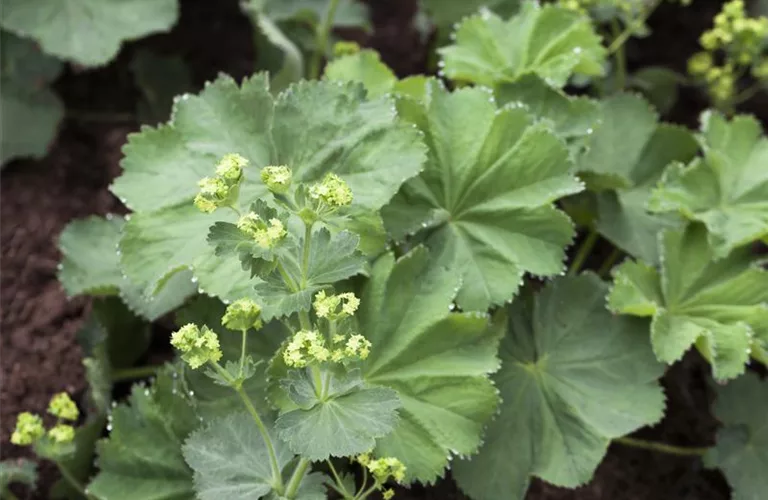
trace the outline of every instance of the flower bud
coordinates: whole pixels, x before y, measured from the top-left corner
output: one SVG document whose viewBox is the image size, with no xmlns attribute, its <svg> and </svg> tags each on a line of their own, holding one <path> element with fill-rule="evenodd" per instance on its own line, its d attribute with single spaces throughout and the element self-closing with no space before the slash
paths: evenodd
<svg viewBox="0 0 768 500">
<path fill-rule="evenodd" d="M 370 461 L 367 465 L 368 470 L 379 483 L 384 483 L 391 477 L 399 483 L 404 480 L 406 468 L 402 462 L 396 458 L 392 457 L 386 457 Z"/>
<path fill-rule="evenodd" d="M 196 369 L 208 362 L 217 362 L 222 356 L 218 339 L 215 333 L 205 326 L 201 329 L 193 324 L 188 324 L 172 334 L 171 340 L 171 344 L 182 353 L 182 359 L 189 364 L 192 369 Z"/>
<path fill-rule="evenodd" d="M 59 424 L 51 428 L 48 432 L 48 436 L 55 442 L 59 444 L 65 444 L 71 442 L 75 436 L 75 432 L 73 427 L 69 425 L 65 424 Z"/>
<path fill-rule="evenodd" d="M 266 249 L 273 249 L 287 234 L 284 225 L 279 219 L 275 218 L 269 219 L 268 225 L 256 212 L 249 212 L 238 220 L 236 224 L 239 230 L 253 238 L 259 247 Z"/>
<path fill-rule="evenodd" d="M 276 194 L 285 194 L 290 187 L 292 180 L 292 172 L 289 167 L 283 165 L 279 166 L 270 166 L 264 167 L 261 171 L 261 179 L 270 191 Z"/>
<path fill-rule="evenodd" d="M 260 318 L 261 312 L 260 306 L 250 299 L 244 298 L 236 301 L 228 306 L 222 320 L 222 324 L 227 328 L 233 330 L 238 330 L 243 331 L 252 328 L 258 329 L 262 326 L 262 322 Z"/>
<path fill-rule="evenodd" d="M 360 45 L 353 41 L 342 40 L 334 44 L 333 49 L 333 53 L 336 58 L 359 53 L 361 49 Z"/>
<path fill-rule="evenodd" d="M 219 162 L 216 167 L 216 175 L 229 185 L 237 184 L 241 180 L 243 173 L 243 168 L 248 165 L 248 160 L 241 156 L 242 155 L 232 153 L 224 156 Z"/>
<path fill-rule="evenodd" d="M 310 187 L 309 193 L 312 198 L 319 200 L 332 207 L 340 207 L 350 205 L 353 199 L 353 195 L 351 190 L 345 181 L 335 174 L 329 173 L 324 177 L 323 181 Z"/>
<path fill-rule="evenodd" d="M 73 421 L 77 420 L 79 416 L 79 411 L 76 405 L 65 391 L 53 396 L 49 403 L 48 412 L 53 415 L 61 419 Z"/>
<path fill-rule="evenodd" d="M 344 293 L 337 295 L 327 295 L 323 289 L 315 295 L 315 299 L 313 305 L 318 317 L 326 318 L 332 321 L 337 320 L 354 315 L 361 301 L 352 293 Z"/>
<path fill-rule="evenodd" d="M 16 427 L 11 437 L 11 443 L 21 446 L 31 445 L 45 434 L 42 419 L 37 415 L 28 412 L 24 412 L 18 415 L 17 420 Z"/>
</svg>

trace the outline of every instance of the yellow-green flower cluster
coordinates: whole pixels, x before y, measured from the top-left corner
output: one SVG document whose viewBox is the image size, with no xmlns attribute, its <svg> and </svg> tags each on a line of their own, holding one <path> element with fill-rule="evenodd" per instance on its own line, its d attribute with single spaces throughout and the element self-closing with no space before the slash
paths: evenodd
<svg viewBox="0 0 768 500">
<path fill-rule="evenodd" d="M 259 215 L 254 212 L 251 212 L 239 218 L 236 225 L 239 230 L 253 238 L 258 246 L 264 249 L 272 249 L 288 234 L 282 222 L 276 218 L 271 218 L 268 222 L 263 220 Z"/>
<path fill-rule="evenodd" d="M 738 75 L 751 66 L 752 75 L 759 79 L 768 77 L 768 64 L 762 55 L 763 47 L 768 36 L 768 17 L 748 18 L 743 0 L 731 0 L 724 5 L 721 11 L 714 19 L 714 26 L 700 36 L 700 44 L 705 50 L 694 55 L 688 60 L 688 70 L 690 74 L 705 81 L 710 93 L 716 102 L 725 102 L 733 97 Z M 716 63 L 719 58 L 721 63 Z"/>
<path fill-rule="evenodd" d="M 243 331 L 251 328 L 258 329 L 262 327 L 262 322 L 260 318 L 261 314 L 261 307 L 252 300 L 247 298 L 243 298 L 234 302 L 228 306 L 222 318 L 222 325 L 229 329 L 234 330 Z"/>
<path fill-rule="evenodd" d="M 51 414 L 61 419 L 73 421 L 77 420 L 79 416 L 79 411 L 75 403 L 65 391 L 54 395 L 49 404 L 48 411 Z"/>
<path fill-rule="evenodd" d="M 295 334 L 286 347 L 283 356 L 286 365 L 299 368 L 307 366 L 308 363 L 314 361 L 323 362 L 328 361 L 331 357 L 331 352 L 325 345 L 325 341 L 320 333 L 314 330 L 301 330 Z"/>
<path fill-rule="evenodd" d="M 237 154 L 226 154 L 215 167 L 216 177 L 204 177 L 197 183 L 200 189 L 194 200 L 194 205 L 203 212 L 210 213 L 220 207 L 233 205 L 236 201 L 239 193 L 239 186 L 243 177 L 243 169 L 248 163 L 247 159 Z"/>
<path fill-rule="evenodd" d="M 171 344 L 182 353 L 182 359 L 189 364 L 192 369 L 196 369 L 208 362 L 217 362 L 222 356 L 218 339 L 215 333 L 206 326 L 201 329 L 193 324 L 188 324 L 172 334 L 171 340 Z"/>
<path fill-rule="evenodd" d="M 76 421 L 79 417 L 79 410 L 74 402 L 67 393 L 63 392 L 54 395 L 49 403 L 48 412 L 58 418 L 57 424 L 48 431 L 48 437 L 56 443 L 61 444 L 69 443 L 74 439 L 75 429 L 70 425 L 61 422 L 61 420 Z M 22 446 L 30 445 L 43 437 L 46 433 L 41 417 L 28 412 L 24 412 L 18 415 L 15 429 L 11 437 L 11 443 Z"/>
<path fill-rule="evenodd" d="M 364 453 L 356 457 L 356 461 L 368 469 L 371 474 L 378 483 L 383 484 L 390 478 L 394 479 L 397 483 L 402 483 L 405 478 L 406 466 L 398 459 L 394 457 L 385 457 L 377 459 L 373 459 L 370 453 Z"/>
<path fill-rule="evenodd" d="M 344 355 L 348 358 L 358 358 L 364 360 L 370 355 L 371 342 L 367 340 L 363 335 L 355 334 L 349 337 L 346 341 L 344 349 Z"/>
<path fill-rule="evenodd" d="M 331 321 L 337 320 L 354 315 L 361 301 L 356 297 L 354 293 L 344 293 L 336 295 L 327 295 L 324 290 L 319 292 L 315 296 L 313 306 L 318 317 L 325 318 Z"/>
<path fill-rule="evenodd" d="M 292 172 L 290 168 L 284 165 L 279 166 L 268 166 L 263 168 L 260 174 L 262 182 L 265 184 L 270 191 L 276 194 L 283 194 L 287 192 L 291 185 L 292 181 Z"/>
<path fill-rule="evenodd" d="M 350 205 L 353 199 L 353 194 L 346 182 L 337 175 L 333 173 L 327 173 L 322 182 L 312 185 L 309 189 L 309 193 L 311 197 L 322 202 L 331 207 L 341 207 Z"/>
<path fill-rule="evenodd" d="M 11 443 L 21 446 L 25 446 L 30 445 L 42 437 L 45 433 L 42 420 L 39 416 L 28 412 L 23 412 L 18 415 L 15 429 L 11 437 Z"/>
<path fill-rule="evenodd" d="M 70 425 L 60 423 L 55 426 L 48 431 L 48 436 L 55 442 L 61 444 L 69 443 L 74 439 L 75 433 L 74 428 Z"/>
</svg>

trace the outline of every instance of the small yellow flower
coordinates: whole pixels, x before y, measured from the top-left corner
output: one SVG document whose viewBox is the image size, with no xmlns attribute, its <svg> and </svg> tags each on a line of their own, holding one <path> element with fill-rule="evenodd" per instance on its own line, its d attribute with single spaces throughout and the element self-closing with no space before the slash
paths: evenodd
<svg viewBox="0 0 768 500">
<path fill-rule="evenodd" d="M 222 354 L 216 333 L 211 330 L 205 325 L 201 329 L 193 324 L 188 324 L 172 334 L 171 343 L 177 349 L 182 352 L 182 359 L 189 364 L 192 369 L 196 369 L 208 362 L 215 362 L 221 359 Z"/>
<path fill-rule="evenodd" d="M 42 437 L 45 433 L 42 420 L 39 416 L 28 412 L 23 412 L 18 415 L 15 429 L 11 437 L 11 443 L 21 446 L 30 445 Z"/>
<path fill-rule="evenodd" d="M 268 166 L 263 168 L 260 174 L 262 182 L 265 184 L 270 191 L 276 194 L 283 194 L 287 192 L 292 182 L 292 170 L 288 167 L 284 165 L 279 166 Z"/>
<path fill-rule="evenodd" d="M 322 290 L 315 295 L 315 299 L 313 305 L 317 316 L 323 318 L 333 321 L 354 315 L 361 301 L 354 294 L 349 292 L 336 295 L 328 295 Z"/>
<path fill-rule="evenodd" d="M 386 490 L 382 491 L 382 496 L 383 500 L 390 500 L 395 496 L 395 492 L 391 488 Z"/>
<path fill-rule="evenodd" d="M 57 417 L 66 420 L 74 421 L 78 419 L 79 415 L 79 410 L 74 402 L 66 392 L 62 392 L 53 396 L 49 403 L 48 412 Z"/>
<path fill-rule="evenodd" d="M 279 219 L 275 218 L 270 219 L 268 225 L 256 212 L 250 212 L 239 218 L 236 225 L 242 232 L 253 238 L 259 247 L 266 249 L 273 249 L 287 234 L 284 225 Z"/>
<path fill-rule="evenodd" d="M 252 300 L 247 298 L 243 298 L 234 302 L 228 306 L 222 319 L 222 325 L 231 330 L 246 330 L 250 328 L 258 329 L 263 325 L 260 318 L 261 312 L 261 307 Z"/>
<path fill-rule="evenodd" d="M 51 428 L 48 432 L 48 436 L 55 442 L 61 444 L 69 443 L 74 439 L 75 433 L 74 429 L 72 426 L 64 424 L 59 424 Z"/>
<path fill-rule="evenodd" d="M 232 184 L 238 183 L 241 179 L 243 174 L 243 168 L 249 164 L 248 160 L 238 154 L 226 154 L 218 163 L 216 167 L 216 173 L 225 183 Z"/>
<path fill-rule="evenodd" d="M 312 198 L 319 200 L 332 207 L 340 207 L 350 205 L 353 199 L 352 191 L 344 180 L 336 174 L 330 173 L 324 177 L 323 181 L 310 187 L 309 192 Z"/>
<path fill-rule="evenodd" d="M 384 483 L 391 477 L 400 484 L 405 478 L 406 467 L 401 461 L 394 457 L 385 457 L 371 461 L 366 465 L 369 471 L 380 483 Z"/>
</svg>

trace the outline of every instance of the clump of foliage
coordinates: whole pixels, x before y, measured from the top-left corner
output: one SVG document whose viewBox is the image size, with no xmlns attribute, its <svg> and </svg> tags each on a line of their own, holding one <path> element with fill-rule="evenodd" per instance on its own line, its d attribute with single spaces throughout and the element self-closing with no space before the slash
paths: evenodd
<svg viewBox="0 0 768 500">
<path fill-rule="evenodd" d="M 73 222 L 62 235 L 60 279 L 68 293 L 98 296 L 96 316 L 86 331 L 92 422 L 106 424 L 109 435 L 96 443 L 96 470 L 64 474 L 80 495 L 100 499 L 325 498 L 331 489 L 347 500 L 394 496 L 398 487 L 436 482 L 450 467 L 460 488 L 474 499 L 524 498 L 532 476 L 569 489 L 588 482 L 612 442 L 704 457 L 706 465 L 723 470 L 737 498 L 757 498 L 765 491 L 767 386 L 748 366 L 768 363 L 768 272 L 750 247 L 768 236 L 768 142 L 754 118 L 708 110 L 697 132 L 661 121 L 662 110 L 626 90 L 623 45 L 652 10 L 617 9 L 619 31 L 606 35 L 592 3 L 540 5 L 529 1 L 507 11 L 483 9 L 455 24 L 451 42 L 438 50 L 441 77 L 397 77 L 375 52 L 340 44 L 319 81 L 277 82 L 262 72 L 238 83 L 223 74 L 198 94 L 177 97 L 169 122 L 131 134 L 124 149 L 123 173 L 110 188 L 133 213 Z M 667 366 L 694 349 L 708 361 L 718 384 L 715 412 L 722 423 L 715 445 L 690 448 L 638 440 L 627 435 L 664 417 L 665 399 L 659 380 Z M 145 383 L 135 384 L 127 400 L 110 406 L 109 382 L 147 373 L 130 371 L 146 345 L 148 322 L 173 312 L 176 326 L 169 340 L 179 356 Z M 24 446 L 62 437 L 75 444 L 55 459 L 91 453 L 93 440 L 77 440 L 89 424 L 50 434 L 35 415 L 21 414 L 14 440 Z M 334 0 L 325 9 L 301 11 L 320 27 L 308 74 L 327 51 L 335 11 L 346 4 Z M 77 415 L 62 395 L 52 407 L 61 420 Z M 566 92 L 575 81 L 591 92 L 578 97 Z M 250 6 L 263 17 L 270 3 Z M 618 60 L 609 74 L 607 58 Z"/>
</svg>

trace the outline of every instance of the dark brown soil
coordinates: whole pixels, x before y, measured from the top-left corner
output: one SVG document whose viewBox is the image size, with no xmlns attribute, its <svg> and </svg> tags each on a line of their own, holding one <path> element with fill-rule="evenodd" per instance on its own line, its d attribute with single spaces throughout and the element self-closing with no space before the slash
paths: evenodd
<svg viewBox="0 0 768 500">
<path fill-rule="evenodd" d="M 10 445 L 8 439 L 18 411 L 44 412 L 50 396 L 59 390 L 81 395 L 85 385 L 81 363 L 81 353 L 74 336 L 91 307 L 88 299 L 67 300 L 56 280 L 57 235 L 72 218 L 125 210 L 106 188 L 119 171 L 120 149 L 127 133 L 138 127 L 131 118 L 138 93 L 133 84 L 129 68 L 132 53 L 139 47 L 182 56 L 191 67 L 197 89 L 221 71 L 239 78 L 253 72 L 254 54 L 250 24 L 240 13 L 236 1 L 184 0 L 181 21 L 171 32 L 128 45 L 117 60 L 105 68 L 81 72 L 70 70 L 57 82 L 57 89 L 65 99 L 69 114 L 49 155 L 41 161 L 15 161 L 2 172 L 0 207 L 2 270 L 0 277 L 0 304 L 2 311 L 0 418 L 0 454 L 3 459 L 27 454 L 27 450 Z M 527 498 L 533 500 L 726 500 L 730 494 L 721 474 L 704 470 L 699 458 L 679 457 L 613 445 L 592 482 L 576 490 L 562 490 L 535 480 Z M 709 412 L 711 395 L 707 385 L 707 367 L 697 356 L 689 356 L 669 370 L 663 381 L 668 395 L 668 415 L 658 426 L 638 432 L 640 437 L 679 445 L 704 446 L 712 443 L 716 424 Z M 630 68 L 654 63 L 684 71 L 686 57 L 696 50 L 696 35 L 706 27 L 719 2 L 683 9 L 665 5 L 651 20 L 654 36 L 644 41 L 633 41 L 628 50 Z M 371 35 L 354 34 L 355 39 L 380 51 L 384 60 L 400 75 L 422 72 L 426 66 L 428 52 L 411 20 L 415 12 L 415 0 L 370 0 L 375 28 Z M 706 101 L 696 90 L 686 89 L 671 116 L 673 120 L 695 126 Z M 401 498 L 464 499 L 449 480 L 433 488 L 403 491 Z M 50 468 L 43 469 L 42 492 L 56 479 Z M 760 105 L 758 114 L 763 118 L 768 107 Z M 27 498 L 46 498 L 44 492 Z"/>
</svg>

